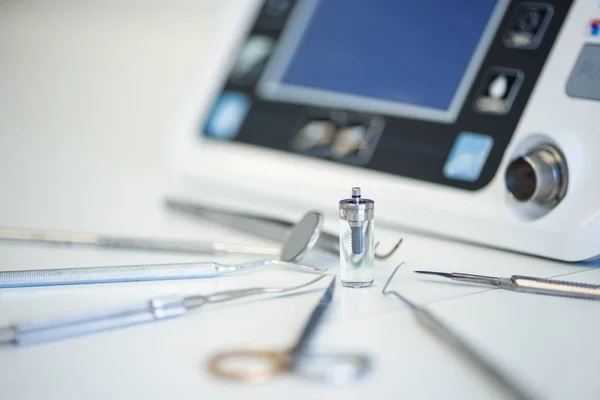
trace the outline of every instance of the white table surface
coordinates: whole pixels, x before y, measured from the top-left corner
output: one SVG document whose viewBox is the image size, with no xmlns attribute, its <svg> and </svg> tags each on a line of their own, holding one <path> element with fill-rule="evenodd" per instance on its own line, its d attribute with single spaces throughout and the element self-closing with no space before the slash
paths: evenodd
<svg viewBox="0 0 600 400">
<path fill-rule="evenodd" d="M 566 264 L 406 233 L 403 249 L 390 260 L 377 264 L 375 286 L 360 290 L 337 287 L 331 310 L 313 342 L 314 349 L 366 352 L 375 365 L 367 379 L 345 387 L 327 387 L 288 375 L 268 384 L 245 386 L 218 381 L 206 373 L 205 361 L 215 351 L 233 346 L 286 346 L 293 341 L 321 292 L 268 301 L 260 299 L 205 309 L 184 318 L 31 347 L 0 349 L 0 399 L 73 399 L 322 398 L 394 398 L 427 399 L 503 398 L 481 374 L 422 330 L 402 302 L 381 296 L 381 287 L 396 263 L 407 261 L 392 286 L 440 316 L 518 382 L 545 399 L 596 399 L 600 397 L 597 334 L 600 303 L 514 293 L 416 276 L 411 271 L 419 268 L 507 276 L 513 274 L 557 277 L 600 284 L 600 273 L 593 264 Z M 175 1 L 99 2 L 91 1 L 0 1 L 0 225 L 219 240 L 240 243 L 269 244 L 257 238 L 174 214 L 161 207 L 169 177 L 165 169 L 165 143 L 169 143 L 169 127 L 185 85 L 187 69 L 204 42 L 208 57 L 211 39 L 219 35 L 219 17 L 244 1 Z M 134 302 L 162 294 L 203 292 L 260 285 L 291 285 L 310 279 L 311 275 L 275 269 L 266 269 L 221 279 L 0 290 L 0 325 L 37 317 Z M 81 248 L 59 248 L 31 244 L 0 242 L 0 270 L 10 270 L 197 260 L 198 256 Z M 336 273 L 337 262 L 314 253 L 308 260 Z M 377 230 L 383 245 L 392 243 L 401 233 Z M 218 261 L 237 262 L 245 257 L 220 257 Z"/>
</svg>

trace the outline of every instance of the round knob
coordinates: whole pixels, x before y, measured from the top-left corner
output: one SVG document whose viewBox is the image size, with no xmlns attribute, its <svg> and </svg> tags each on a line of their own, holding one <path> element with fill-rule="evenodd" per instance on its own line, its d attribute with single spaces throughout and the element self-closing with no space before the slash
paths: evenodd
<svg viewBox="0 0 600 400">
<path fill-rule="evenodd" d="M 568 182 L 568 174 L 566 162 L 562 153 L 554 147 L 546 144 L 536 147 L 523 156 L 515 159 L 508 166 L 505 175 L 505 184 L 512 198 L 520 202 L 531 202 L 539 205 L 548 206 L 557 204 L 565 196 Z"/>
</svg>

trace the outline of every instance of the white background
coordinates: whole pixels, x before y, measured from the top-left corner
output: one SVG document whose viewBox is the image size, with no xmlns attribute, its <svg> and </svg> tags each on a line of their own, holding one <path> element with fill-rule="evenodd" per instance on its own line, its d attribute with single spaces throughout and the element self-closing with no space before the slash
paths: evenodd
<svg viewBox="0 0 600 400">
<path fill-rule="evenodd" d="M 600 283 L 600 273 L 589 265 L 572 265 L 406 234 L 404 248 L 390 261 L 377 265 L 375 286 L 364 290 L 337 289 L 332 311 L 313 342 L 316 349 L 366 352 L 371 356 L 375 367 L 366 380 L 347 387 L 330 388 L 289 376 L 268 384 L 248 387 L 220 382 L 206 373 L 205 360 L 215 351 L 233 346 L 284 346 L 291 343 L 320 293 L 270 301 L 248 302 L 204 310 L 182 319 L 27 348 L 0 348 L 0 399 L 48 398 L 54 399 L 271 398 L 367 398 L 501 398 L 492 385 L 457 356 L 421 330 L 401 302 L 380 296 L 381 286 L 395 264 L 404 259 L 408 262 L 393 285 L 417 302 L 427 305 L 517 381 L 545 398 L 597 399 L 599 395 L 597 330 L 600 303 L 513 293 L 419 278 L 409 272 L 416 268 L 503 275 L 524 274 L 548 277 L 561 275 L 591 283 Z M 157 236 L 218 239 L 238 243 L 262 243 L 258 239 L 169 213 L 160 205 L 169 180 L 165 166 L 171 126 L 198 51 L 208 57 L 226 26 L 219 22 L 229 12 L 244 12 L 245 1 L 87 1 L 0 1 L 0 225 Z M 100 306 L 126 304 L 162 294 L 204 292 L 236 287 L 296 284 L 311 277 L 273 269 L 215 280 L 0 290 L 0 324 Z M 69 249 L 0 242 L 0 269 L 6 270 L 193 260 L 199 257 L 75 248 Z M 378 231 L 378 238 L 387 246 L 401 233 Z M 334 274 L 336 261 L 319 261 Z"/>
</svg>

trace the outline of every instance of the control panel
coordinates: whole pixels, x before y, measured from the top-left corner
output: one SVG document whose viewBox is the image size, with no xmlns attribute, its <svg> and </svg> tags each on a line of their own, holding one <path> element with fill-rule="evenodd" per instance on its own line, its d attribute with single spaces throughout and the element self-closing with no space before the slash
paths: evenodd
<svg viewBox="0 0 600 400">
<path fill-rule="evenodd" d="M 525 253 L 572 261 L 600 256 L 600 243 L 582 237 L 590 232 L 600 235 L 600 184 L 594 176 L 600 165 L 595 149 L 600 149 L 600 3 L 594 0 L 513 1 L 509 0 L 399 2 L 394 0 L 375 0 L 367 5 L 359 0 L 267 0 L 254 3 L 254 12 L 238 16 L 239 28 L 220 58 L 220 66 L 212 85 L 204 84 L 186 124 L 177 146 L 178 170 L 184 174 L 246 187 L 273 199 L 305 199 L 306 206 L 326 206 L 347 187 L 360 186 L 379 196 L 380 221 L 391 226 L 402 226 Z M 310 188 L 312 196 L 304 196 L 292 187 Z M 398 214 L 398 203 L 406 205 L 406 213 Z"/>
</svg>

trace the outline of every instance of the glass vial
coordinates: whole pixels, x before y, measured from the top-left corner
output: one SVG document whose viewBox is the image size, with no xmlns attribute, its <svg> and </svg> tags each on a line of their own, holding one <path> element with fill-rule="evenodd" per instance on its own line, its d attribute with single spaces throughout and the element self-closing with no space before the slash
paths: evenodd
<svg viewBox="0 0 600 400">
<path fill-rule="evenodd" d="M 340 276 L 342 285 L 348 287 L 368 287 L 373 283 L 374 249 L 374 204 L 373 200 L 361 198 L 361 188 L 355 186 L 352 190 L 352 198 L 341 200 L 339 206 L 340 230 L 339 234 L 340 246 Z"/>
</svg>

